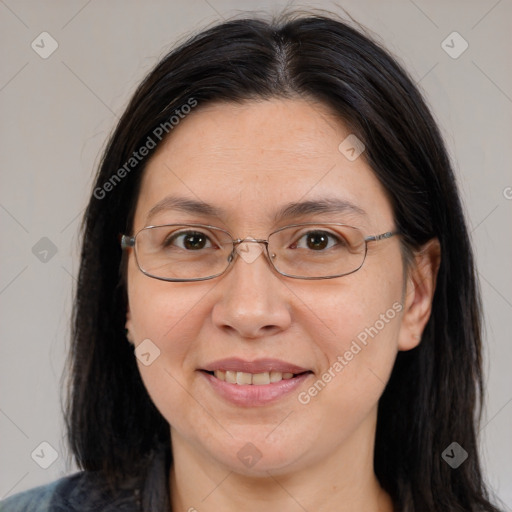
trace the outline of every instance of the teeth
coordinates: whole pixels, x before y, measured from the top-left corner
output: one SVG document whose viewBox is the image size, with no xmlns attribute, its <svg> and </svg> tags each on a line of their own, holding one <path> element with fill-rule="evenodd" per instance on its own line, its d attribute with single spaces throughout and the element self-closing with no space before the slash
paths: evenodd
<svg viewBox="0 0 512 512">
<path fill-rule="evenodd" d="M 288 372 L 284 373 L 276 371 L 265 372 L 256 374 L 241 372 L 214 370 L 214 376 L 220 380 L 233 384 L 244 385 L 263 385 L 293 378 L 294 374 Z"/>
<path fill-rule="evenodd" d="M 270 374 L 270 382 L 277 382 L 281 380 L 283 375 L 281 372 L 273 371 L 271 371 Z"/>
<path fill-rule="evenodd" d="M 252 374 L 248 373 L 241 372 L 237 372 L 236 375 L 236 380 L 237 384 L 242 385 L 247 385 L 252 384 Z"/>
<path fill-rule="evenodd" d="M 225 376 L 225 381 L 229 383 L 235 384 L 236 382 L 236 373 L 238 372 L 226 371 Z M 214 372 L 215 376 L 217 376 L 217 372 Z"/>
<path fill-rule="evenodd" d="M 265 373 L 253 374 L 252 377 L 252 384 L 255 385 L 262 385 L 269 384 L 270 382 L 270 376 L 269 372 L 263 372 Z"/>
</svg>

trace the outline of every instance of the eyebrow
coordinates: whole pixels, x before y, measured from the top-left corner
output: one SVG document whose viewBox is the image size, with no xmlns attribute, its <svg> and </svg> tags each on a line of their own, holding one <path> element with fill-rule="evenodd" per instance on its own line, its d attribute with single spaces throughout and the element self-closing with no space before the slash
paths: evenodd
<svg viewBox="0 0 512 512">
<path fill-rule="evenodd" d="M 183 197 L 169 196 L 163 199 L 150 209 L 146 218 L 146 222 L 149 222 L 151 218 L 163 211 L 174 210 L 186 213 L 197 214 L 207 216 L 212 216 L 221 217 L 227 213 L 224 209 L 193 199 Z"/>
<path fill-rule="evenodd" d="M 338 198 L 321 198 L 323 199 L 289 203 L 276 213 L 274 220 L 277 221 L 305 215 L 311 215 L 323 213 L 354 213 L 363 216 L 367 215 L 363 209 L 346 200 Z"/>
<path fill-rule="evenodd" d="M 325 213 L 350 213 L 362 216 L 368 215 L 363 209 L 346 200 L 338 198 L 319 198 L 321 199 L 288 203 L 275 213 L 274 218 L 274 222 L 290 219 L 295 217 Z M 184 213 L 223 218 L 227 217 L 227 211 L 223 208 L 190 198 L 174 196 L 168 196 L 160 201 L 150 209 L 146 218 L 146 224 L 155 216 L 163 211 L 176 210 Z"/>
</svg>

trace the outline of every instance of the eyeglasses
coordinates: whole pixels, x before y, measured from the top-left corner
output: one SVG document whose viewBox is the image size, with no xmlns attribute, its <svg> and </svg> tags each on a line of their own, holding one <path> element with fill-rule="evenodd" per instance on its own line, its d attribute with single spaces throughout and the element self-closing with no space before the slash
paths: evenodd
<svg viewBox="0 0 512 512">
<path fill-rule="evenodd" d="M 235 240 L 228 231 L 214 226 L 199 224 L 172 224 L 145 227 L 133 236 L 121 235 L 121 246 L 123 250 L 134 248 L 137 265 L 144 274 L 150 277 L 166 281 L 179 282 L 208 280 L 222 275 L 236 259 L 236 255 L 249 251 L 248 246 L 239 246 L 246 243 L 264 244 L 268 260 L 276 271 L 283 276 L 299 279 L 331 279 L 354 273 L 362 267 L 368 250 L 367 243 L 388 239 L 398 233 L 390 231 L 379 235 L 365 237 L 360 229 L 340 223 L 303 223 L 283 227 L 271 233 L 267 240 L 248 238 Z"/>
</svg>

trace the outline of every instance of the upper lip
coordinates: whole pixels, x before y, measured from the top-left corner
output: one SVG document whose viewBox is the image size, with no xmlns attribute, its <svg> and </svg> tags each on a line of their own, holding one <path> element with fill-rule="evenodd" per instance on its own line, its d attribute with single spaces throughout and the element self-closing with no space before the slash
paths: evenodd
<svg viewBox="0 0 512 512">
<path fill-rule="evenodd" d="M 306 372 L 310 370 L 282 360 L 266 358 L 249 361 L 238 358 L 227 358 L 211 362 L 200 369 L 206 371 L 217 371 L 215 370 L 242 372 L 255 374 L 273 371 L 298 374 Z"/>
</svg>

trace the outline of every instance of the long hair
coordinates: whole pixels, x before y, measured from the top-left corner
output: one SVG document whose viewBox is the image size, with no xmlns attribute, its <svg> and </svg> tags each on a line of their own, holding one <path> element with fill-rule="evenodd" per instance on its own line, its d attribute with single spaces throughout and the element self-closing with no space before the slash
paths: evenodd
<svg viewBox="0 0 512 512">
<path fill-rule="evenodd" d="M 404 257 L 435 236 L 440 241 L 442 257 L 431 315 L 418 348 L 398 354 L 390 380 L 379 402 L 374 460 L 375 473 L 384 489 L 388 491 L 400 511 L 497 511 L 489 501 L 479 465 L 476 432 L 482 406 L 481 310 L 471 246 L 452 168 L 435 120 L 410 77 L 393 58 L 367 35 L 328 15 L 288 15 L 272 21 L 254 18 L 226 21 L 194 36 L 164 57 L 138 87 L 110 139 L 103 156 L 82 225 L 83 239 L 73 318 L 70 384 L 67 407 L 68 441 L 78 464 L 84 470 L 101 470 L 113 485 L 125 476 L 141 470 L 156 446 L 169 445 L 169 425 L 153 404 L 140 378 L 131 346 L 127 343 L 124 328 L 127 298 L 119 233 L 130 233 L 141 176 L 154 148 L 140 161 L 133 156 L 141 147 L 158 146 L 165 136 L 172 136 L 172 118 L 195 103 L 199 107 L 215 101 L 242 102 L 252 99 L 312 98 L 329 107 L 366 146 L 365 159 L 387 192 L 402 239 Z M 443 460 L 442 453 L 455 440 L 470 456 L 455 470 Z"/>
</svg>

